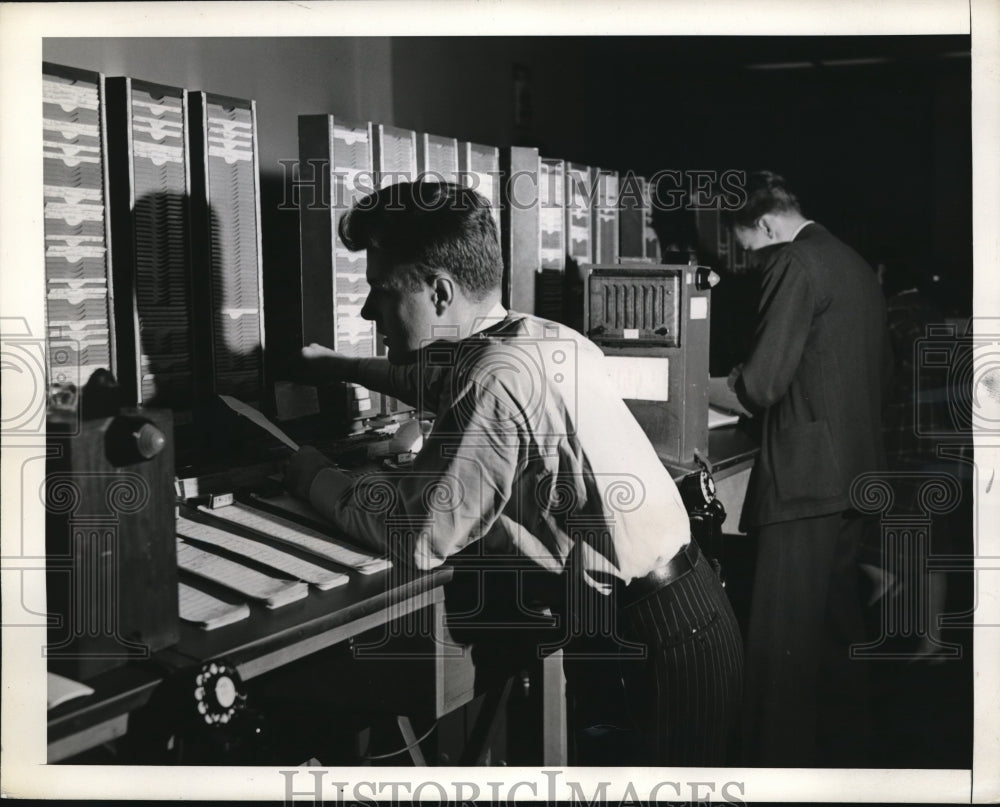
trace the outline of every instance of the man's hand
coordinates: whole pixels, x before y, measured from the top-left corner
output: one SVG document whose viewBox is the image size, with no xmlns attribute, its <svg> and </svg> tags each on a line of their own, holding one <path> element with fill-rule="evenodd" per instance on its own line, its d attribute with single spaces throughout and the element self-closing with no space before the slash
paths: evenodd
<svg viewBox="0 0 1000 807">
<path fill-rule="evenodd" d="M 304 446 L 293 455 L 285 468 L 284 485 L 291 494 L 298 498 L 308 501 L 310 488 L 317 474 L 323 469 L 334 465 L 322 453 L 312 446 Z"/>
<path fill-rule="evenodd" d="M 312 343 L 302 349 L 296 361 L 293 375 L 297 382 L 316 385 L 350 381 L 355 362 L 350 358 L 331 349 L 316 343 Z"/>
<path fill-rule="evenodd" d="M 731 391 L 735 392 L 736 383 L 742 373 L 743 365 L 741 362 L 732 369 L 727 379 L 727 386 Z"/>
</svg>

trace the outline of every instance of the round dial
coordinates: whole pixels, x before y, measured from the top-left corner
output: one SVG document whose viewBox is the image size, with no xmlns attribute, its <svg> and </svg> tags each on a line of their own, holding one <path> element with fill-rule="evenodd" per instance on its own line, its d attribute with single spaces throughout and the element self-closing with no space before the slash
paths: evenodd
<svg viewBox="0 0 1000 807">
<path fill-rule="evenodd" d="M 194 696 L 197 710 L 202 720 L 209 725 L 223 725 L 228 723 L 246 706 L 246 694 L 237 670 L 227 662 L 206 662 L 195 678 Z"/>
<path fill-rule="evenodd" d="M 702 470 L 699 475 L 699 479 L 700 487 L 706 503 L 712 502 L 715 498 L 715 486 L 713 477 L 707 471 Z"/>
</svg>

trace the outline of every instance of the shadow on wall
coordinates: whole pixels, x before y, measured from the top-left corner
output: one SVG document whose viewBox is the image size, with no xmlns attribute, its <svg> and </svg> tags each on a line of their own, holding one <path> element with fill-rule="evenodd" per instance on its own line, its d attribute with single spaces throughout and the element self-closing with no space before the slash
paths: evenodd
<svg viewBox="0 0 1000 807">
<path fill-rule="evenodd" d="M 302 346 L 300 241 L 298 208 L 292 195 L 291 179 L 286 180 L 281 174 L 263 172 L 260 177 L 264 297 L 266 302 L 265 311 L 265 331 L 267 335 L 268 373 L 266 381 L 269 388 L 274 380 L 282 378 L 282 369 Z"/>
</svg>

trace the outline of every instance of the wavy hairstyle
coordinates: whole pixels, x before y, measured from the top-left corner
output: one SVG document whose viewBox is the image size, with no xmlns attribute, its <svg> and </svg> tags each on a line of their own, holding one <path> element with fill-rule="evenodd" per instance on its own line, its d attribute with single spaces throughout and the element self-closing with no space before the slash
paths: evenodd
<svg viewBox="0 0 1000 807">
<path fill-rule="evenodd" d="M 350 251 L 372 248 L 385 251 L 394 265 L 411 264 L 414 268 L 408 275 L 396 276 L 396 280 L 410 286 L 430 281 L 436 271 L 443 270 L 449 273 L 471 299 L 478 301 L 500 287 L 503 269 L 498 235 L 489 203 L 475 191 L 457 184 L 418 180 L 390 185 L 358 200 L 341 219 L 338 228 L 340 238 Z"/>
</svg>

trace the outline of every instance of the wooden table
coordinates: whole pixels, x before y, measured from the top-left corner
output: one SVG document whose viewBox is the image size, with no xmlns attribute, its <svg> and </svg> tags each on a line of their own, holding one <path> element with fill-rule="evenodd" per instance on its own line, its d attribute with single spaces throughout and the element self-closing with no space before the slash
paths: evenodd
<svg viewBox="0 0 1000 807">
<path fill-rule="evenodd" d="M 249 680 L 371 631 L 420 614 L 425 615 L 434 641 L 449 642 L 444 609 L 444 588 L 454 575 L 450 565 L 406 578 L 391 570 L 369 575 L 351 572 L 348 584 L 326 591 L 311 589 L 307 598 L 273 610 L 253 603 L 249 619 L 208 632 L 183 622 L 179 644 L 146 663 L 132 663 L 102 674 L 87 682 L 96 692 L 57 707 L 48 713 L 48 762 L 57 762 L 125 735 L 130 713 L 145 706 L 155 688 L 174 670 L 224 658 L 233 663 L 244 680 Z M 735 524 L 747 477 L 758 450 L 754 439 L 740 426 L 713 429 L 709 435 L 709 457 L 719 494 Z M 474 669 L 467 650 L 451 654 L 437 654 L 424 685 L 422 708 L 438 718 L 476 697 Z M 542 662 L 543 720 L 546 730 L 543 745 L 543 765 L 566 764 L 566 706 L 560 653 L 554 653 Z M 694 469 L 666 464 L 676 480 Z"/>
<path fill-rule="evenodd" d="M 475 670 L 469 649 L 451 642 L 445 618 L 444 587 L 454 575 L 450 566 L 404 578 L 391 569 L 367 576 L 351 571 L 349 583 L 327 591 L 311 589 L 306 599 L 272 610 L 253 603 L 250 618 L 209 632 L 182 622 L 180 642 L 155 656 L 150 662 L 129 664 L 109 671 L 88 682 L 95 694 L 74 700 L 48 712 L 48 762 L 57 762 L 125 735 L 130 713 L 146 705 L 155 688 L 172 672 L 194 667 L 204 662 L 224 659 L 234 665 L 245 682 L 377 629 L 400 625 L 410 620 L 427 641 L 427 647 L 450 646 L 451 652 L 426 655 L 419 675 L 404 688 L 391 686 L 392 680 L 368 682 L 369 686 L 387 694 L 383 708 L 392 709 L 391 695 L 406 696 L 396 707 L 404 736 L 408 730 L 406 714 L 411 708 L 436 719 L 472 701 L 477 695 Z M 552 736 L 545 739 L 543 764 L 565 764 L 565 701 L 560 654 L 555 654 L 542 662 L 543 724 L 552 728 Z M 481 709 L 483 726 L 477 730 L 484 744 L 490 739 L 497 715 Z M 503 699 L 492 699 L 494 711 L 504 707 Z M 376 661 L 391 673 L 392 661 Z M 469 752 L 478 759 L 478 749 Z"/>
</svg>

